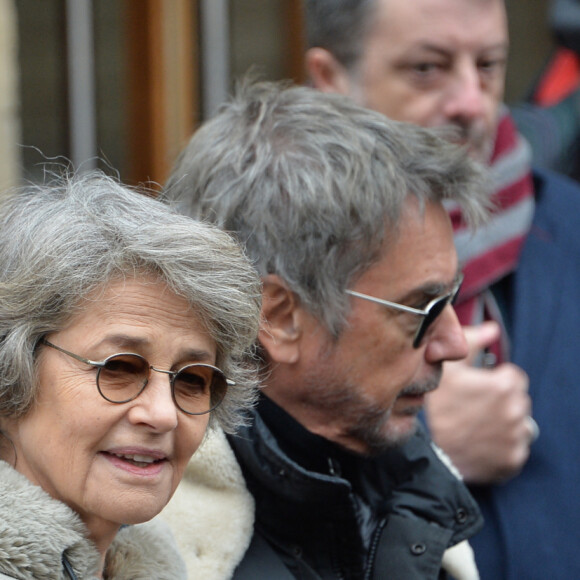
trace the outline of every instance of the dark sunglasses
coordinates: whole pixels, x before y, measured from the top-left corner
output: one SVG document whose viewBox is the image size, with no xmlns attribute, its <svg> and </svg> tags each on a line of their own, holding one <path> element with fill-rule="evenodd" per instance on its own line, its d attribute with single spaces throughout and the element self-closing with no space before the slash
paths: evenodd
<svg viewBox="0 0 580 580">
<path fill-rule="evenodd" d="M 462 275 L 449 292 L 430 301 L 424 309 L 419 309 L 393 302 L 377 298 L 351 290 L 346 290 L 347 294 L 373 302 L 391 308 L 421 316 L 423 319 L 413 339 L 413 347 L 418 348 L 428 329 L 437 318 L 443 311 L 448 304 L 453 304 L 459 292 L 463 279 Z"/>
</svg>

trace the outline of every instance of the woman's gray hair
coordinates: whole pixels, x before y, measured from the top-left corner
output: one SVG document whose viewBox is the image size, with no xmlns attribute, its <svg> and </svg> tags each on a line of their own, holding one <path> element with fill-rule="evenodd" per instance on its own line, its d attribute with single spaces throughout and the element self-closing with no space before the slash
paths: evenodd
<svg viewBox="0 0 580 580">
<path fill-rule="evenodd" d="M 413 125 L 391 121 L 380 114 L 358 106 L 346 97 L 278 83 L 244 83 L 230 102 L 223 106 L 220 112 L 197 131 L 181 154 L 166 185 L 164 195 L 181 211 L 190 216 L 209 220 L 238 236 L 262 276 L 274 273 L 282 277 L 304 306 L 337 337 L 349 308 L 343 291 L 373 264 L 395 239 L 399 218 L 405 201 L 412 195 L 423 207 L 426 201 L 454 200 L 474 223 L 485 217 L 488 191 L 482 178 L 482 168 L 470 160 L 466 152 L 430 131 Z"/>
<path fill-rule="evenodd" d="M 230 432 L 241 422 L 242 410 L 254 402 L 256 390 L 256 364 L 253 350 L 259 326 L 261 293 L 259 277 L 237 243 L 226 233 L 173 212 L 166 204 L 124 186 L 99 172 L 80 176 L 59 177 L 46 184 L 25 186 L 8 197 L 0 206 L 0 415 L 15 417 L 24 415 L 33 403 L 37 387 L 35 361 L 36 346 L 43 336 L 63 329 L 74 314 L 86 306 L 86 301 L 112 282 L 133 277 L 159 280 L 187 301 L 217 345 L 216 365 L 236 383 L 211 417 Z"/>
<path fill-rule="evenodd" d="M 353 71 L 357 66 L 363 54 L 370 27 L 376 8 L 377 0 L 303 0 L 303 7 L 306 36 L 306 44 L 308 48 L 319 47 L 328 50 L 347 71 Z"/>
</svg>

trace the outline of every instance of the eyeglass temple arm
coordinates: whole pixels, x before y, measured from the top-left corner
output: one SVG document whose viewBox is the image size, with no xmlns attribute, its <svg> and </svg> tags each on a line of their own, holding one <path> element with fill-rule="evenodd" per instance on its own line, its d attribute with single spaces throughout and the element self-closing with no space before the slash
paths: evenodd
<svg viewBox="0 0 580 580">
<path fill-rule="evenodd" d="M 381 299 L 370 296 L 351 290 L 346 290 L 346 293 L 351 295 L 357 297 L 382 305 L 394 308 L 403 311 L 423 316 L 426 316 L 429 312 L 422 310 Z"/>
<path fill-rule="evenodd" d="M 105 364 L 101 361 L 95 361 L 81 357 L 58 346 L 50 342 L 43 337 L 40 342 L 65 354 L 79 361 L 92 366 L 101 367 Z"/>
</svg>

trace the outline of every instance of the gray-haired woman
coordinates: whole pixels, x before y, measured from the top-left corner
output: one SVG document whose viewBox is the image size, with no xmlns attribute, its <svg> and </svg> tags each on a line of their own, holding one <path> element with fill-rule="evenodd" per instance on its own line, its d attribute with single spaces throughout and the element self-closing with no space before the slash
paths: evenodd
<svg viewBox="0 0 580 580">
<path fill-rule="evenodd" d="M 159 513 L 171 497 L 190 458 L 200 444 L 210 421 L 232 431 L 240 420 L 239 412 L 252 403 L 256 384 L 250 353 L 259 325 L 260 287 L 254 270 L 231 238 L 218 230 L 175 214 L 160 202 L 126 188 L 100 173 L 27 188 L 7 199 L 0 208 L 0 518 L 0 578 L 185 578 L 185 570 L 168 532 L 159 523 L 140 525 Z"/>
</svg>

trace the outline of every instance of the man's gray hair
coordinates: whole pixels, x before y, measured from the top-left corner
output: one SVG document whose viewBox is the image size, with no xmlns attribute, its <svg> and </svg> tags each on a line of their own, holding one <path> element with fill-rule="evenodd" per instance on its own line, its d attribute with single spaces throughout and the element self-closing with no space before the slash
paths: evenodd
<svg viewBox="0 0 580 580">
<path fill-rule="evenodd" d="M 259 277 L 238 244 L 226 233 L 173 212 L 166 204 L 121 185 L 114 179 L 96 173 L 55 179 L 47 184 L 26 186 L 6 199 L 0 207 L 0 415 L 15 417 L 24 415 L 33 403 L 37 387 L 35 356 L 37 345 L 43 336 L 63 329 L 73 316 L 87 306 L 87 299 L 96 300 L 111 282 L 132 278 L 163 281 L 174 292 L 185 299 L 217 345 L 217 366 L 237 384 L 229 389 L 224 401 L 212 415 L 227 430 L 231 431 L 240 423 L 240 411 L 254 402 L 256 382 L 255 342 L 259 326 L 261 290 Z"/>
<path fill-rule="evenodd" d="M 303 0 L 307 48 L 318 47 L 326 49 L 349 71 L 355 69 L 364 51 L 365 42 L 376 8 L 377 0 Z"/>
<path fill-rule="evenodd" d="M 426 129 L 389 120 L 380 114 L 361 107 L 345 97 L 323 93 L 309 88 L 273 83 L 244 83 L 230 102 L 222 107 L 220 112 L 197 131 L 181 154 L 166 185 L 164 195 L 186 215 L 211 221 L 238 236 L 261 275 L 276 274 L 282 277 L 307 310 L 319 319 L 337 337 L 349 309 L 344 290 L 381 257 L 381 253 L 394 243 L 399 219 L 405 200 L 413 195 L 423 208 L 426 201 L 455 200 L 472 222 L 484 218 L 488 193 L 482 178 L 482 169 L 469 159 L 466 152 Z"/>
</svg>

